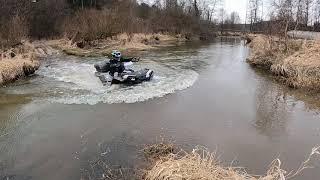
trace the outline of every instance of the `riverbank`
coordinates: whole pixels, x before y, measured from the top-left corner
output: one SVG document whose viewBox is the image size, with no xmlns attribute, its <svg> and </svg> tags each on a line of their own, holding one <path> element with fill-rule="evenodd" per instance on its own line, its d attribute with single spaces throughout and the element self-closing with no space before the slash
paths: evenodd
<svg viewBox="0 0 320 180">
<path fill-rule="evenodd" d="M 121 51 L 125 54 L 134 54 L 138 52 L 161 47 L 170 46 L 179 43 L 185 42 L 189 40 L 195 40 L 198 38 L 192 38 L 192 39 L 182 35 L 155 34 L 145 34 L 138 33 L 134 34 L 120 34 L 106 39 L 102 39 L 94 41 L 87 42 L 85 41 L 81 41 L 73 42 L 73 40 L 68 40 L 64 39 L 48 41 L 47 44 L 53 47 L 62 51 L 68 55 L 71 55 L 83 57 L 91 57 L 106 56 L 110 55 L 111 51 L 116 49 Z"/>
<path fill-rule="evenodd" d="M 312 40 L 304 40 L 288 39 L 286 44 L 283 40 L 278 38 L 261 35 L 256 35 L 249 37 L 253 40 L 249 45 L 251 49 L 251 53 L 247 61 L 250 65 L 260 68 L 265 69 L 273 74 L 282 82 L 290 87 L 295 88 L 304 88 L 312 90 L 318 90 L 320 86 L 320 49 L 320 42 Z"/>
</svg>

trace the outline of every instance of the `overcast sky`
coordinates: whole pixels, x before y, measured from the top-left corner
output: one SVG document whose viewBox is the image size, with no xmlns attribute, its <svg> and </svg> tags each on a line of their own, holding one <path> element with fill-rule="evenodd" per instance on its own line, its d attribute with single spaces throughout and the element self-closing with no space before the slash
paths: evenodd
<svg viewBox="0 0 320 180">
<path fill-rule="evenodd" d="M 249 0 L 221 0 L 224 2 L 223 5 L 227 12 L 229 14 L 234 11 L 238 12 L 240 16 L 241 22 L 244 23 L 245 21 L 246 15 L 247 1 Z M 265 7 L 268 7 L 268 0 L 263 0 L 264 2 L 263 6 L 264 6 L 263 12 L 265 18 L 267 15 L 267 8 Z M 147 2 L 151 2 L 151 3 L 155 1 L 156 0 L 141 0 L 139 1 Z M 206 0 L 209 2 L 210 2 L 210 0 Z"/>
<path fill-rule="evenodd" d="M 246 14 L 247 0 L 225 0 L 224 4 L 224 8 L 225 8 L 228 14 L 229 14 L 234 11 L 238 12 L 240 16 L 241 21 L 244 22 L 245 20 Z"/>
<path fill-rule="evenodd" d="M 224 7 L 229 14 L 233 11 L 235 11 L 239 13 L 241 20 L 244 24 L 246 16 L 246 14 L 247 4 L 248 0 L 224 0 Z M 268 8 L 270 8 L 270 0 L 262 0 L 262 7 L 264 8 L 259 10 L 259 13 L 260 17 L 263 12 L 263 17 L 264 19 L 268 17 Z"/>
</svg>

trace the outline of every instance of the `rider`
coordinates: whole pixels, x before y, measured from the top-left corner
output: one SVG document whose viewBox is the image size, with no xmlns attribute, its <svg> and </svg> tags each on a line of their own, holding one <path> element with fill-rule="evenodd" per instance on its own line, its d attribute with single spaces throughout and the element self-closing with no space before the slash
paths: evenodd
<svg viewBox="0 0 320 180">
<path fill-rule="evenodd" d="M 110 67 L 111 67 L 110 71 L 110 75 L 118 79 L 118 80 L 122 80 L 121 74 L 125 69 L 124 62 L 134 62 L 138 60 L 137 58 L 126 58 L 122 57 L 121 52 L 117 50 L 113 50 L 111 54 L 112 56 L 112 57 L 109 62 L 110 62 Z"/>
</svg>

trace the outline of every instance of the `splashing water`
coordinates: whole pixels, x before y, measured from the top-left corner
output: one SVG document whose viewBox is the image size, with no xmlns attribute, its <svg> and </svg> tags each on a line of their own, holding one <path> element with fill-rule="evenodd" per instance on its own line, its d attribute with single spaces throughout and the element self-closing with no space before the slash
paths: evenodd
<svg viewBox="0 0 320 180">
<path fill-rule="evenodd" d="M 140 84 L 132 86 L 121 85 L 103 86 L 99 79 L 94 75 L 95 69 L 93 64 L 100 60 L 94 59 L 74 59 L 71 57 L 64 57 L 69 59 L 61 61 L 62 57 L 52 59 L 48 64 L 41 67 L 37 73 L 39 76 L 31 80 L 31 83 L 25 85 L 26 87 L 21 87 L 18 89 L 11 89 L 11 92 L 22 94 L 30 93 L 37 94 L 38 98 L 48 100 L 52 102 L 67 104 L 88 104 L 93 105 L 99 103 L 132 103 L 144 101 L 152 98 L 161 97 L 174 92 L 178 90 L 182 90 L 192 86 L 199 76 L 195 71 L 180 67 L 181 62 L 177 61 L 177 63 L 172 62 L 165 64 L 150 60 L 145 60 L 136 64 L 134 69 L 148 68 L 154 70 L 155 74 L 154 78 L 149 82 L 144 82 Z"/>
</svg>

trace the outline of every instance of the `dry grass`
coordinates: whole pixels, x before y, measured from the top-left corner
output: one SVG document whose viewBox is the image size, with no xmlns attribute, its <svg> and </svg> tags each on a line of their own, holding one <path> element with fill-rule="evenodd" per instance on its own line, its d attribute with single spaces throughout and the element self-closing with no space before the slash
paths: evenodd
<svg viewBox="0 0 320 180">
<path fill-rule="evenodd" d="M 271 71 L 275 74 L 280 75 L 286 77 L 286 82 L 289 86 L 298 88 L 301 87 L 307 87 L 313 89 L 318 89 L 320 86 L 320 43 L 313 41 L 308 41 L 303 44 L 301 50 L 297 51 L 291 55 L 283 59 L 278 63 L 271 66 Z"/>
<path fill-rule="evenodd" d="M 143 152 L 146 158 L 150 160 L 157 160 L 161 158 L 162 157 L 168 156 L 170 154 L 174 153 L 176 149 L 176 147 L 171 143 L 166 143 L 163 142 L 155 144 L 146 146 L 143 150 Z"/>
<path fill-rule="evenodd" d="M 270 68 L 271 64 L 272 65 L 275 58 L 274 55 L 274 53 L 272 53 L 272 48 L 271 41 L 265 36 L 261 36 L 263 35 L 259 36 L 254 36 L 248 37 L 252 40 L 249 46 L 250 46 L 251 50 L 251 53 L 247 61 L 249 62 L 247 63 L 265 68 Z"/>
<path fill-rule="evenodd" d="M 320 147 L 314 148 L 306 161 L 302 163 L 298 170 L 287 173 L 287 172 L 281 169 L 281 162 L 278 158 L 272 162 L 269 169 L 265 175 L 261 176 L 251 175 L 246 172 L 244 168 L 229 167 L 225 167 L 220 164 L 216 157 L 215 153 L 212 153 L 205 148 L 201 147 L 198 147 L 190 153 L 183 151 L 178 152 L 180 153 L 172 153 L 163 157 L 156 161 L 155 165 L 149 170 L 146 173 L 145 179 L 150 180 L 196 180 L 200 179 L 205 180 L 282 180 L 289 179 L 296 176 L 302 172 L 305 168 L 310 168 L 310 161 L 314 155 L 320 155 Z"/>
<path fill-rule="evenodd" d="M 126 34 L 121 34 L 116 37 L 116 40 L 120 41 L 122 43 L 116 48 L 126 50 L 124 49 L 129 49 L 144 50 L 152 48 L 156 45 L 178 41 L 183 39 L 181 38 L 176 38 L 179 36 L 175 36 L 163 34 L 147 34 L 137 33 L 135 34 L 130 35 Z"/>
<path fill-rule="evenodd" d="M 252 38 L 253 39 L 250 45 L 251 49 L 251 54 L 247 61 L 252 65 L 256 66 L 261 67 L 268 70 L 274 74 L 280 77 L 281 80 L 291 87 L 298 88 L 319 89 L 320 85 L 320 41 L 292 40 L 292 39 L 288 41 L 287 46 L 285 46 L 284 42 L 278 38 L 259 35 Z"/>
<path fill-rule="evenodd" d="M 16 80 L 21 77 L 23 77 L 32 74 L 39 66 L 39 62 L 33 59 L 33 57 L 24 55 L 19 55 L 13 58 L 8 58 L 0 60 L 0 84 L 3 84 L 15 81 Z"/>
<path fill-rule="evenodd" d="M 301 50 L 303 45 L 303 41 L 301 40 L 291 40 L 287 42 L 287 46 L 283 39 L 276 37 L 261 35 L 250 35 L 251 42 L 249 45 L 251 49 L 251 52 L 248 61 L 250 64 L 259 66 L 270 69 L 273 64 L 281 63 L 279 62 L 283 60 L 283 59 L 293 54 L 297 51 Z"/>
<path fill-rule="evenodd" d="M 18 78 L 27 76 L 35 72 L 38 68 L 40 64 L 39 63 L 34 52 L 34 49 L 31 44 L 27 43 L 24 44 L 24 45 L 17 48 L 8 50 L 0 54 L 0 84 L 5 84 L 17 80 Z"/>
<path fill-rule="evenodd" d="M 184 41 L 185 38 L 178 36 L 174 36 L 163 34 L 143 34 L 141 33 L 129 34 L 123 33 L 125 34 L 121 34 L 108 38 L 94 41 L 86 42 L 86 46 L 83 48 L 78 48 L 75 43 L 65 40 L 55 40 L 55 42 L 50 44 L 59 49 L 63 50 L 66 54 L 84 57 L 92 57 L 104 55 L 109 55 L 113 49 L 117 49 L 126 53 L 127 52 L 141 51 L 155 48 L 159 46 L 166 46 L 178 41 Z"/>
</svg>

